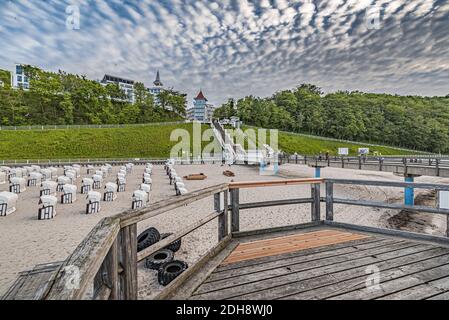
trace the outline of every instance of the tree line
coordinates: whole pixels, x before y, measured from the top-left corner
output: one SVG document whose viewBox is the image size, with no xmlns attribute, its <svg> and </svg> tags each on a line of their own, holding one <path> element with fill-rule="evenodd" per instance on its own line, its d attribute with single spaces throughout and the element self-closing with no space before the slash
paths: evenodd
<svg viewBox="0 0 449 320">
<path fill-rule="evenodd" d="M 449 97 L 435 97 L 405 96 L 342 91 L 326 94 L 317 86 L 309 84 L 303 84 L 292 90 L 286 90 L 278 92 L 267 98 L 262 98 L 251 96 L 236 100 L 230 99 L 214 112 L 214 117 L 219 118 L 238 116 L 244 123 L 260 127 L 317 135 L 341 139 L 382 144 L 438 153 L 449 153 Z"/>
<path fill-rule="evenodd" d="M 48 125 L 61 125 L 110 124 L 127 124 L 172 121 L 184 119 L 187 103 L 185 95 L 172 89 L 165 90 L 158 95 L 158 103 L 155 103 L 154 98 L 145 88 L 143 83 L 134 83 L 135 104 L 127 102 L 125 92 L 121 90 L 117 84 L 109 84 L 104 86 L 95 81 L 89 80 L 85 77 L 60 71 L 56 73 L 46 71 L 26 65 L 25 72 L 29 79 L 30 85 L 30 90 L 18 89 L 13 89 L 8 86 L 0 87 L 0 126 Z"/>
</svg>

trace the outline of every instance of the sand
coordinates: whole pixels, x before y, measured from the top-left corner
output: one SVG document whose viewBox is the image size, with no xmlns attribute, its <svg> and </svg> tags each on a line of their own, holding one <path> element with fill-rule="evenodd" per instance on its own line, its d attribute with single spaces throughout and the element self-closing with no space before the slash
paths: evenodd
<svg viewBox="0 0 449 320">
<path fill-rule="evenodd" d="M 131 175 L 127 177 L 127 191 L 119 194 L 117 200 L 110 203 L 102 201 L 102 211 L 97 214 L 85 215 L 86 196 L 78 194 L 78 199 L 74 204 L 57 206 L 57 215 L 53 220 L 37 221 L 39 187 L 32 187 L 19 196 L 18 211 L 6 217 L 0 217 L 0 266 L 2 273 L 0 280 L 0 296 L 6 291 L 16 278 L 18 273 L 39 264 L 64 260 L 76 247 L 100 219 L 131 208 L 131 193 L 139 187 L 144 169 L 143 166 L 136 166 Z M 236 173 L 236 177 L 225 177 L 222 173 L 229 166 L 211 165 L 179 165 L 175 167 L 180 176 L 195 173 L 205 173 L 209 178 L 201 181 L 184 181 L 189 191 L 225 182 L 268 180 L 303 177 L 313 177 L 314 169 L 305 166 L 285 163 L 281 168 L 279 176 L 260 176 L 257 167 L 233 166 L 229 169 Z M 247 230 L 295 224 L 310 221 L 310 205 L 296 205 L 246 210 L 241 212 L 241 230 Z M 213 212 L 213 199 L 210 197 L 184 207 L 176 209 L 138 224 L 138 233 L 151 226 L 155 227 L 161 232 L 174 232 Z M 400 213 L 396 210 L 377 209 L 336 205 L 334 217 L 336 221 L 380 227 L 392 227 L 396 216 Z M 183 238 L 181 250 L 175 254 L 175 258 L 186 261 L 190 265 L 217 243 L 217 221 L 214 220 Z M 336 185 L 334 191 L 336 196 L 357 199 L 397 202 L 402 202 L 403 192 L 402 188 L 391 188 Z M 247 202 L 305 197 L 310 197 L 310 187 L 306 185 L 296 186 L 241 190 L 240 203 Z M 321 170 L 323 178 L 333 178 L 402 181 L 401 177 L 389 173 L 326 168 Z M 151 192 L 151 202 L 157 201 L 175 196 L 175 192 L 161 166 L 154 166 L 153 171 L 153 188 Z M 156 281 L 156 271 L 145 269 L 142 262 L 139 266 L 139 298 L 144 299 L 154 297 L 162 288 Z M 444 217 L 428 215 L 423 221 L 411 227 L 431 234 L 444 235 L 446 222 Z M 415 182 L 449 183 L 449 179 L 433 177 L 419 177 Z M 114 181 L 118 167 L 114 167 L 113 172 L 105 181 Z M 0 185 L 0 191 L 7 190 L 8 185 Z M 409 223 L 398 227 L 408 230 Z M 87 176 L 86 169 L 83 167 L 81 174 Z M 417 196 L 426 191 L 416 191 Z M 324 213 L 324 203 L 321 209 Z M 79 189 L 81 177 L 78 181 Z"/>
</svg>

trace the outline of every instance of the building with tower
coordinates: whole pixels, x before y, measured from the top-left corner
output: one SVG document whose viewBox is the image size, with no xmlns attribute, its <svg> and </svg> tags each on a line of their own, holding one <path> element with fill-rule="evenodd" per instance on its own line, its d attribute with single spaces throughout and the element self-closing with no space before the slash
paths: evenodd
<svg viewBox="0 0 449 320">
<path fill-rule="evenodd" d="M 149 88 L 147 88 L 148 92 L 153 95 L 155 104 L 160 104 L 160 103 L 158 95 L 165 89 L 163 83 L 161 82 L 159 70 L 157 72 L 155 81 L 153 82 L 153 86 Z"/>
<path fill-rule="evenodd" d="M 187 117 L 189 120 L 203 122 L 208 123 L 212 121 L 213 114 L 215 109 L 212 104 L 208 103 L 208 100 L 203 93 L 201 89 L 196 97 L 193 102 L 193 107 L 187 110 Z"/>
</svg>

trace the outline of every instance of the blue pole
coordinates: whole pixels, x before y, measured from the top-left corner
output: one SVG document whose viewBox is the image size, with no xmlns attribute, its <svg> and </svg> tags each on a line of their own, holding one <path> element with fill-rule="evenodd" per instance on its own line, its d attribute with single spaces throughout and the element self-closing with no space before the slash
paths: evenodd
<svg viewBox="0 0 449 320">
<path fill-rule="evenodd" d="M 414 204 L 414 188 L 405 188 L 404 193 L 404 195 L 405 205 L 413 206 Z M 405 182 L 409 182 L 413 184 L 414 180 L 413 176 L 406 176 L 405 178 Z"/>
<path fill-rule="evenodd" d="M 321 168 L 319 167 L 315 167 L 315 178 L 320 178 L 321 176 Z"/>
</svg>

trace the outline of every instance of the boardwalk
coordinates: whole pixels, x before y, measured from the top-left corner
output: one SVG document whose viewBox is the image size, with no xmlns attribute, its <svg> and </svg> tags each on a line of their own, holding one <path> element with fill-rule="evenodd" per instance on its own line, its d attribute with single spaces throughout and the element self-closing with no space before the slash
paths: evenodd
<svg viewBox="0 0 449 320">
<path fill-rule="evenodd" d="M 379 235 L 356 233 L 346 230 L 330 229 L 326 227 L 319 230 L 284 236 L 275 234 L 264 240 L 245 239 L 211 272 L 207 279 L 198 286 L 191 295 L 189 299 L 255 299 L 260 300 L 271 299 L 449 299 L 449 248 L 439 246 L 429 243 L 413 241 L 397 237 L 387 237 Z M 379 271 L 379 285 L 371 281 L 375 276 L 372 272 Z"/>
</svg>

